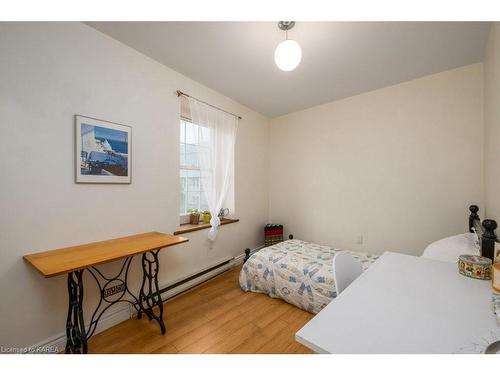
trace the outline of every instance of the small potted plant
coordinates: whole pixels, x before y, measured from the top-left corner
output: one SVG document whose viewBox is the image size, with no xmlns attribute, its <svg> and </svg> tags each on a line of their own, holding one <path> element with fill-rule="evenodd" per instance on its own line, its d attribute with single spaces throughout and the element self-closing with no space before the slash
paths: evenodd
<svg viewBox="0 0 500 375">
<path fill-rule="evenodd" d="M 203 217 L 203 221 L 205 224 L 209 224 L 211 219 L 211 215 L 210 211 L 205 211 L 202 213 Z"/>
<path fill-rule="evenodd" d="M 191 209 L 187 211 L 190 213 L 190 224 L 199 224 L 200 218 L 200 210 L 196 209 Z"/>
</svg>

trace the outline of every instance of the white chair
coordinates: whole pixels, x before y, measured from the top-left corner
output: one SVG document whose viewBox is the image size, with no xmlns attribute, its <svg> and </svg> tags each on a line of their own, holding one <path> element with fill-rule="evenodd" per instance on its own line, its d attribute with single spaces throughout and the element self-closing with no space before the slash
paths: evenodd
<svg viewBox="0 0 500 375">
<path fill-rule="evenodd" d="M 338 295 L 354 281 L 362 272 L 362 266 L 360 262 L 356 260 L 353 256 L 346 252 L 339 252 L 334 256 L 333 263 L 333 277 L 336 288 L 337 294 Z"/>
</svg>

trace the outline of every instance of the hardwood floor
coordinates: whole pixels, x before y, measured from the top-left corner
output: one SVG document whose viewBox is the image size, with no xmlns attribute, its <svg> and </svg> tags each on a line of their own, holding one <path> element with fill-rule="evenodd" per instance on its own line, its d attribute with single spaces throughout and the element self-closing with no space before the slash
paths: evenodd
<svg viewBox="0 0 500 375">
<path fill-rule="evenodd" d="M 240 266 L 227 272 L 174 299 L 165 303 L 164 315 L 167 331 L 165 335 L 160 335 L 157 323 L 144 317 L 140 320 L 131 318 L 89 339 L 89 353 L 270 353 L 312 353 L 309 349 L 296 342 L 294 336 L 296 331 L 314 316 L 279 299 L 272 299 L 266 295 L 241 291 L 238 282 Z"/>
</svg>

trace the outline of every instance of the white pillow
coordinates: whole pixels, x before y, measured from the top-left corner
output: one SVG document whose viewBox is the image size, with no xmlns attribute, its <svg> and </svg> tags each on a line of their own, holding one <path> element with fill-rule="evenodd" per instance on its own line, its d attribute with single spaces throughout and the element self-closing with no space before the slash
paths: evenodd
<svg viewBox="0 0 500 375">
<path fill-rule="evenodd" d="M 474 233 L 466 233 L 444 238 L 428 245 L 424 251 L 422 257 L 444 261 L 457 262 L 459 256 L 463 254 L 480 255 L 480 252 L 477 240 L 477 235 Z"/>
</svg>

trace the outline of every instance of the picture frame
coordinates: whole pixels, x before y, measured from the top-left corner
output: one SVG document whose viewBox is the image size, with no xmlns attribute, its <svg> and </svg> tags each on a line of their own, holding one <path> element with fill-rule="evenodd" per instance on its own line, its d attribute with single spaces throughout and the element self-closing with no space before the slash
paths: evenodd
<svg viewBox="0 0 500 375">
<path fill-rule="evenodd" d="M 105 184 L 131 184 L 131 145 L 132 127 L 108 121 L 80 115 L 75 115 L 75 170 L 76 174 L 75 183 L 82 183 Z"/>
</svg>

